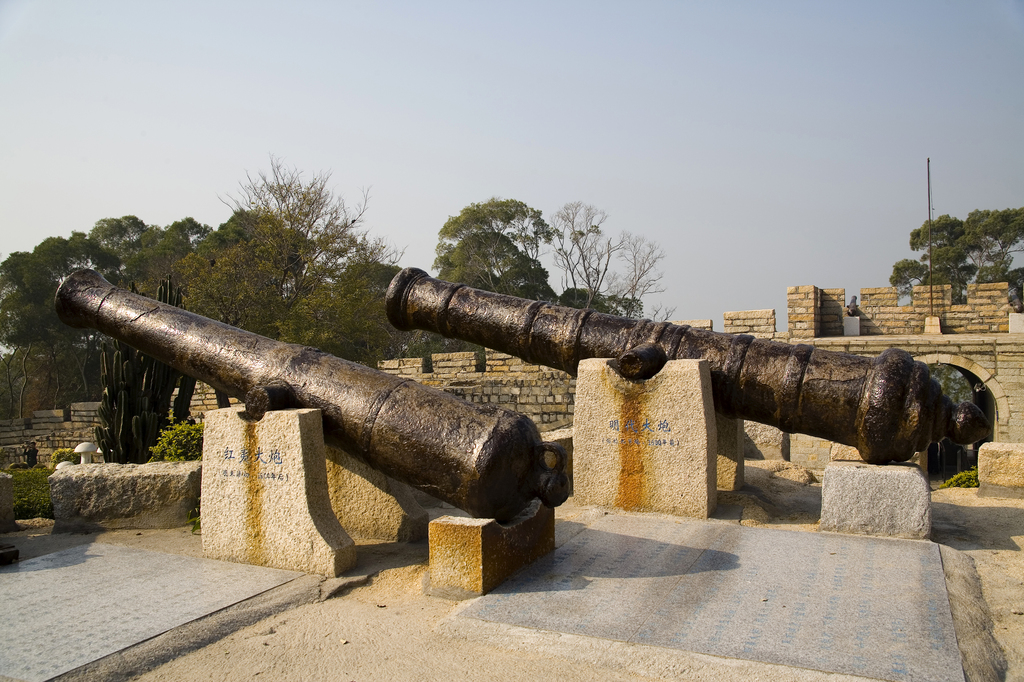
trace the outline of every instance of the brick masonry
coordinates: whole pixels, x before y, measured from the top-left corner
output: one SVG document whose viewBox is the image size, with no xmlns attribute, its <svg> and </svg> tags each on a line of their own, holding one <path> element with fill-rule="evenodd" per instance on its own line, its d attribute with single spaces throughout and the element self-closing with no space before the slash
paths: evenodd
<svg viewBox="0 0 1024 682">
<path fill-rule="evenodd" d="M 1008 284 L 1004 283 L 969 284 L 966 292 L 967 304 L 953 306 L 951 285 L 936 285 L 932 292 L 928 286 L 914 286 L 910 305 L 899 305 L 897 290 L 893 287 L 861 288 L 858 304 L 862 335 L 916 335 L 924 333 L 926 316 L 939 316 L 943 334 L 1005 333 L 1009 331 Z M 812 286 L 788 287 L 787 298 L 790 338 L 810 338 L 843 336 L 842 317 L 845 313 L 845 289 L 822 289 Z M 740 313 L 725 313 L 732 316 Z"/>
<path fill-rule="evenodd" d="M 95 441 L 95 427 L 99 425 L 98 412 L 99 402 L 74 403 L 63 410 L 36 411 L 31 418 L 0 420 L 0 468 L 5 468 L 13 463 L 26 461 L 23 454 L 25 442 L 35 441 L 38 452 L 38 462 L 47 464 L 53 451 L 60 448 L 74 448 L 81 443 Z M 196 387 L 190 409 L 192 416 L 200 422 L 207 411 L 217 408 L 215 393 L 207 384 L 199 383 Z M 237 399 L 231 399 L 232 404 L 238 403 Z"/>
<path fill-rule="evenodd" d="M 428 371 L 426 358 L 404 358 L 381 361 L 377 367 L 387 373 L 410 378 L 427 385 L 436 387 L 478 404 L 494 404 L 529 416 L 541 430 L 552 430 L 570 424 L 574 411 L 576 380 L 564 372 L 526 363 L 517 357 L 487 349 L 482 355 L 473 352 L 432 354 Z"/>
</svg>

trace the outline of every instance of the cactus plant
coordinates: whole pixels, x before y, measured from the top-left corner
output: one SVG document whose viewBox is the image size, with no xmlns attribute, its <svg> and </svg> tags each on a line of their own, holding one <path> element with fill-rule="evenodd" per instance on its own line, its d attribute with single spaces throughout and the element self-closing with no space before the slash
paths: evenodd
<svg viewBox="0 0 1024 682">
<path fill-rule="evenodd" d="M 111 349 L 104 343 L 101 355 L 101 376 L 102 396 L 98 413 L 100 425 L 95 428 L 96 440 L 107 462 L 128 463 L 143 463 L 149 460 L 149 450 L 156 441 L 158 434 L 172 421 L 181 421 L 186 418 L 196 382 L 194 378 L 188 377 L 119 341 L 114 341 Z M 180 307 L 182 302 L 181 288 L 172 290 L 170 279 L 166 279 L 160 284 L 157 297 L 159 301 Z M 177 385 L 178 393 L 171 413 L 171 398 Z"/>
</svg>

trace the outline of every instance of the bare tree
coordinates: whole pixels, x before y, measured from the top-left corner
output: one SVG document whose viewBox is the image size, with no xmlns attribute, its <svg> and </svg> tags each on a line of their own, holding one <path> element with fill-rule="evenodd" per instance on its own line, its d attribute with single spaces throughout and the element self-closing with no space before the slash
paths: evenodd
<svg viewBox="0 0 1024 682">
<path fill-rule="evenodd" d="M 563 272 L 562 283 L 564 289 L 584 290 L 587 296 L 584 308 L 590 308 L 596 296 L 603 294 L 613 256 L 622 248 L 621 242 L 605 237 L 601 227 L 607 218 L 607 214 L 594 206 L 577 201 L 565 204 L 551 217 L 557 243 L 554 254 L 556 264 Z"/>
<path fill-rule="evenodd" d="M 566 204 L 555 213 L 552 219 L 557 246 L 554 252 L 556 265 L 563 271 L 563 289 L 586 292 L 585 308 L 591 308 L 598 299 L 611 311 L 631 317 L 643 315 L 643 298 L 665 291 L 660 283 L 663 275 L 657 268 L 665 254 L 658 244 L 640 235 L 623 232 L 616 238 L 606 237 L 601 226 L 607 221 L 607 214 L 594 206 L 577 201 Z M 666 319 L 674 313 L 674 308 L 666 309 L 658 306 L 653 313 Z"/>
<path fill-rule="evenodd" d="M 660 283 L 664 274 L 657 269 L 657 265 L 665 257 L 665 253 L 658 244 L 641 235 L 635 235 L 624 231 L 620 239 L 619 260 L 622 264 L 622 271 L 614 273 L 610 288 L 615 295 L 639 301 L 649 294 L 663 293 L 664 289 Z"/>
</svg>

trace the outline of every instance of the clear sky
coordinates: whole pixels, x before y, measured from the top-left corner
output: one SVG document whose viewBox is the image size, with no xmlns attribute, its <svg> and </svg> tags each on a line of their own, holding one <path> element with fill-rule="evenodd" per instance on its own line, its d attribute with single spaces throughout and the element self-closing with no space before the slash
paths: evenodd
<svg viewBox="0 0 1024 682">
<path fill-rule="evenodd" d="M 132 214 L 159 226 L 189 216 L 215 227 L 231 215 L 223 201 L 247 174 L 267 167 L 270 153 L 309 173 L 330 169 L 335 190 L 354 201 L 367 186 L 372 196 L 366 226 L 406 251 L 401 264 L 430 269 L 440 226 L 465 205 L 495 196 L 519 199 L 549 214 L 577 199 L 607 210 L 609 231 L 629 230 L 658 241 L 666 251 L 663 304 L 677 306 L 676 318 L 711 318 L 720 330 L 724 311 L 775 307 L 784 329 L 786 286 L 802 284 L 848 288 L 887 286 L 893 262 L 909 256 L 908 233 L 927 219 L 926 158 L 931 157 L 935 215 L 1024 206 L 1024 1 L 916 2 L 288 2 L 77 2 L 0 0 L 0 254 L 31 249 L 44 237 L 88 230 L 100 218 Z"/>
</svg>

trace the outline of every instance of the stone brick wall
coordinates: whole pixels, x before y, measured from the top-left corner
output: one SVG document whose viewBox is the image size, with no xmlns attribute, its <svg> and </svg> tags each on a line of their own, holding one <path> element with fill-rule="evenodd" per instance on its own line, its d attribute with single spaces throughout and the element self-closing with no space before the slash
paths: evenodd
<svg viewBox="0 0 1024 682">
<path fill-rule="evenodd" d="M 816 470 L 823 470 L 829 462 L 831 450 L 834 443 L 828 440 L 803 434 L 789 434 L 790 456 L 790 461 L 806 468 Z"/>
<path fill-rule="evenodd" d="M 61 410 L 36 411 L 31 418 L 0 420 L 0 467 L 5 467 L 12 463 L 25 461 L 23 454 L 25 442 L 35 441 L 38 452 L 38 462 L 47 463 L 54 449 L 69 447 L 74 448 L 81 442 L 94 441 L 94 430 L 99 422 L 96 413 L 99 406 L 99 402 L 73 403 L 69 408 Z"/>
<path fill-rule="evenodd" d="M 819 289 L 819 307 L 818 311 L 819 323 L 819 336 L 831 337 L 844 335 L 843 323 L 844 309 L 846 305 L 844 288 L 835 288 L 831 289 Z"/>
<path fill-rule="evenodd" d="M 204 413 L 218 408 L 214 389 L 208 385 L 202 382 L 197 382 L 190 406 L 190 415 L 197 421 L 202 421 Z M 232 405 L 240 403 L 240 401 L 234 398 L 229 398 Z"/>
<path fill-rule="evenodd" d="M 99 425 L 97 412 L 100 402 L 81 402 L 61 410 L 36 411 L 31 418 L 0 420 L 0 468 L 4 468 L 13 463 L 24 461 L 23 451 L 25 443 L 35 440 L 38 453 L 38 462 L 48 463 L 53 450 L 60 448 L 73 448 L 83 442 L 95 442 L 95 427 Z M 216 398 L 213 389 L 204 383 L 198 383 L 191 404 L 191 415 L 200 422 L 205 412 L 217 408 Z M 240 402 L 232 398 L 232 405 Z"/>
<path fill-rule="evenodd" d="M 724 321 L 724 332 L 731 334 L 748 334 L 759 338 L 774 339 L 776 331 L 776 315 L 774 309 L 727 312 L 723 313 Z"/>
<path fill-rule="evenodd" d="M 1010 307 L 1007 302 L 1008 283 L 969 284 L 966 292 L 967 304 L 953 306 L 951 287 L 947 285 L 936 285 L 933 292 L 926 286 L 915 286 L 913 290 L 911 304 L 900 306 L 896 289 L 892 287 L 861 288 L 858 304 L 862 335 L 915 335 L 924 333 L 925 319 L 931 312 L 940 319 L 943 334 L 1008 333 Z M 820 289 L 810 286 L 788 288 L 788 312 L 790 337 L 795 338 L 831 337 L 844 335 L 842 321 L 845 293 L 845 289 Z"/>
<path fill-rule="evenodd" d="M 529 364 L 514 356 L 487 350 L 482 358 L 473 352 L 436 354 L 430 357 L 430 371 L 425 371 L 428 363 L 422 358 L 405 358 L 381 361 L 377 367 L 386 373 L 410 378 L 427 385 L 436 387 L 478 404 L 492 404 L 521 413 L 531 418 L 542 431 L 559 428 L 570 423 L 574 412 L 575 380 L 566 373 L 541 366 Z"/>
<path fill-rule="evenodd" d="M 713 321 L 710 319 L 695 319 L 691 320 L 675 320 L 670 322 L 673 324 L 683 326 L 683 325 L 692 327 L 697 329 L 708 330 L 713 330 Z"/>
<path fill-rule="evenodd" d="M 820 291 L 816 286 L 804 285 L 787 288 L 787 306 L 789 334 L 791 338 L 811 338 L 820 336 L 820 319 L 819 315 L 820 303 Z"/>
</svg>

